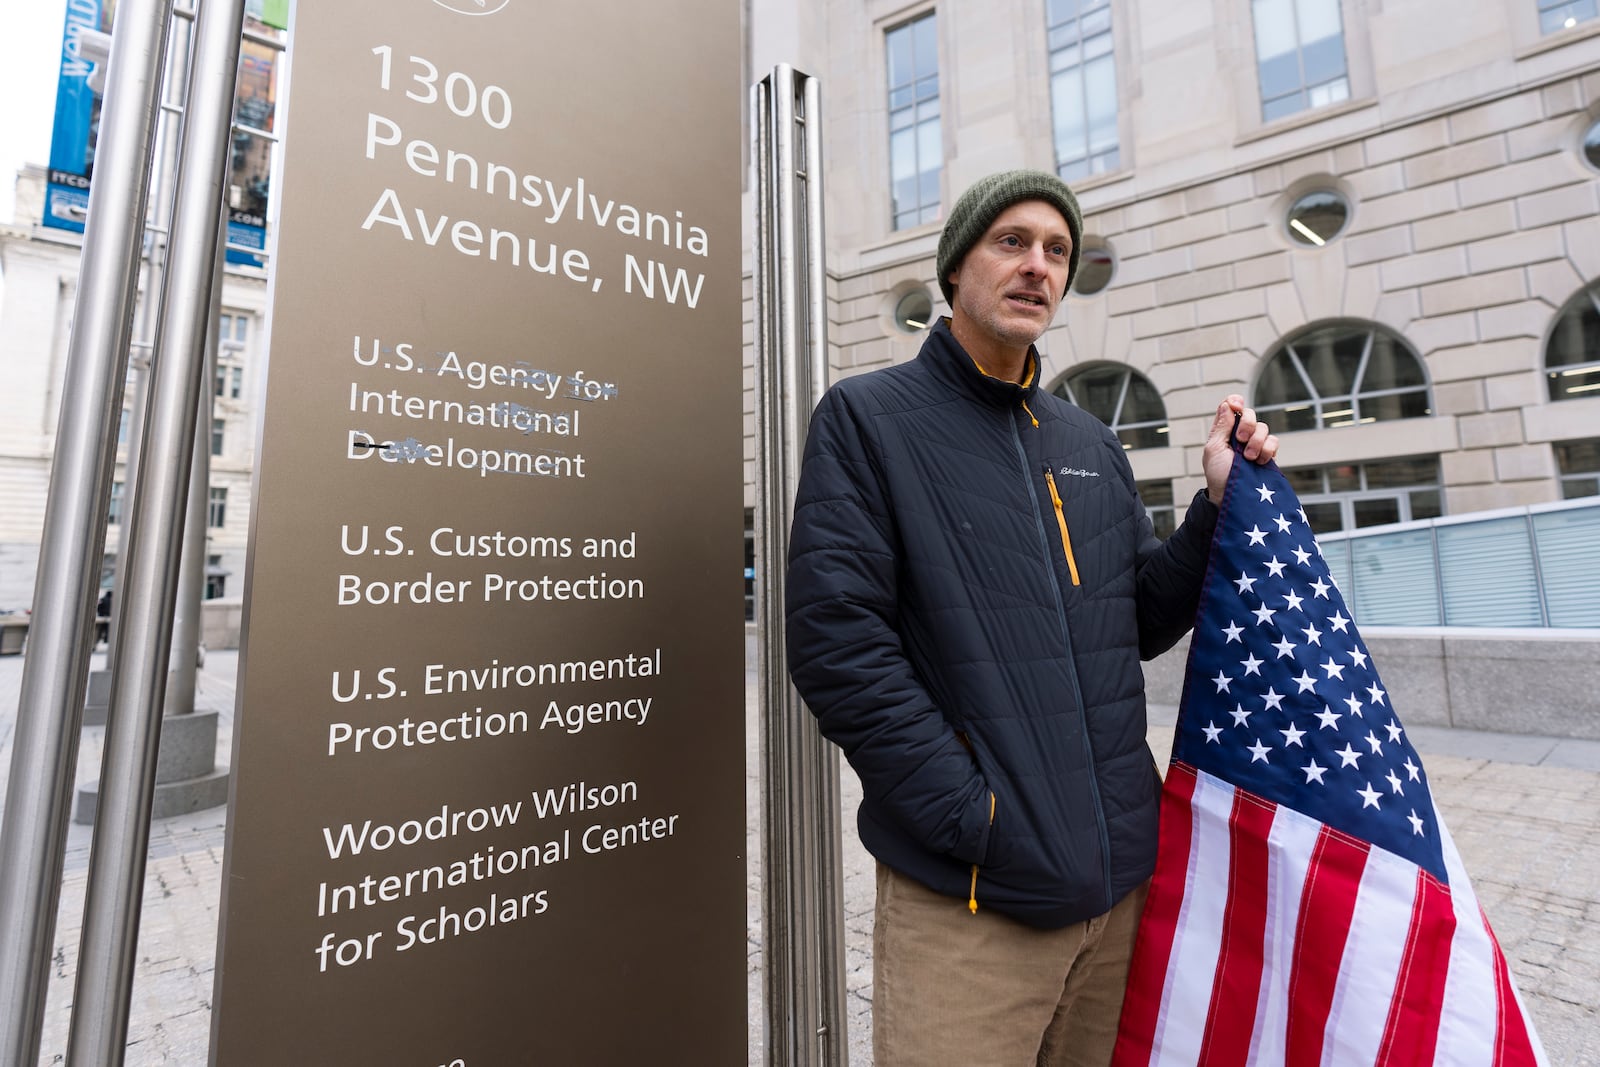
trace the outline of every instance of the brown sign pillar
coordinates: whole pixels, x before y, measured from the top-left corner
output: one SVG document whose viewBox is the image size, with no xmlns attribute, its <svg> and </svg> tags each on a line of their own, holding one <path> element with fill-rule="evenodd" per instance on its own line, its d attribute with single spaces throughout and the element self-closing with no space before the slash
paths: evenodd
<svg viewBox="0 0 1600 1067">
<path fill-rule="evenodd" d="M 741 541 L 740 97 L 738 11 L 732 0 L 353 0 L 298 5 L 293 33 L 273 289 L 269 383 L 255 503 L 211 1061 L 230 1066 L 298 1062 L 474 1067 L 530 1063 L 743 1063 L 746 993 Z"/>
</svg>

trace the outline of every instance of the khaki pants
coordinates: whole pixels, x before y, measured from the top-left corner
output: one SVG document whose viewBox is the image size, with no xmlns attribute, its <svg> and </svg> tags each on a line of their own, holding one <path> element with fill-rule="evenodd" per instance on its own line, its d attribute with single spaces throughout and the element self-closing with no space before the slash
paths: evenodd
<svg viewBox="0 0 1600 1067">
<path fill-rule="evenodd" d="M 1141 886 L 1104 915 L 1058 930 L 1037 930 L 982 907 L 973 915 L 965 902 L 939 894 L 879 863 L 874 941 L 873 1042 L 875 1067 L 1106 1067 L 1112 1055 L 1135 936 L 1148 886 Z"/>
</svg>

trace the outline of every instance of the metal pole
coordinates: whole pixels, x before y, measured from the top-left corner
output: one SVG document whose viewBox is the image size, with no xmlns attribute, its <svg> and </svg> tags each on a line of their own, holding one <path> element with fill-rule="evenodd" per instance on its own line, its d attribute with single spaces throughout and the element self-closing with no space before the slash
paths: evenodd
<svg viewBox="0 0 1600 1067">
<path fill-rule="evenodd" d="M 33 1065 L 38 1057 L 87 674 L 138 269 L 140 225 L 144 217 L 168 8 L 162 0 L 122 0 L 118 7 L 97 147 L 97 179 L 92 185 L 46 513 L 27 660 L 24 667 L 0 843 L 0 1064 Z"/>
<path fill-rule="evenodd" d="M 151 360 L 165 276 L 165 255 L 170 231 L 174 177 L 182 110 L 171 102 L 186 99 L 186 80 L 192 31 L 189 24 L 180 20 L 169 32 L 164 70 L 161 112 L 157 122 L 157 149 L 151 165 L 149 184 L 151 192 L 145 237 L 142 245 L 145 262 L 143 299 L 139 301 L 131 362 L 132 398 L 124 475 L 123 515 L 130 516 L 145 421 Z M 114 660 L 125 590 L 119 558 L 113 573 L 112 616 L 108 631 L 106 664 Z M 119 555 L 125 544 L 125 538 L 119 540 Z"/>
<path fill-rule="evenodd" d="M 164 704 L 164 714 L 191 714 L 195 708 L 196 680 L 201 639 L 201 621 L 206 573 L 211 429 L 214 415 L 215 383 L 228 218 L 225 206 L 219 221 L 202 361 L 193 453 L 183 531 L 183 545 L 178 582 L 168 686 Z"/>
<path fill-rule="evenodd" d="M 807 421 L 827 379 L 825 277 L 822 241 L 819 98 L 816 82 L 782 64 L 752 93 L 758 211 L 754 272 L 758 439 L 757 576 L 763 743 L 763 868 L 767 1011 L 767 1059 L 772 1064 L 844 1064 L 846 1055 L 842 891 L 837 754 L 821 737 L 788 678 L 784 651 L 783 584 L 790 521 Z"/>
<path fill-rule="evenodd" d="M 796 706 L 809 730 L 809 742 L 816 756 L 818 796 L 813 812 L 817 823 L 817 862 L 819 962 L 824 1030 L 821 1035 L 825 1063 L 842 1065 L 848 1062 L 847 1010 L 844 976 L 846 972 L 843 906 L 844 901 L 839 752 L 822 737 L 796 695 Z M 805 204 L 809 310 L 807 346 L 810 389 L 803 405 L 795 411 L 797 445 L 787 499 L 792 502 L 798 483 L 798 471 L 810 415 L 829 386 L 828 331 L 820 85 L 816 78 L 806 78 L 803 97 Z"/>
<path fill-rule="evenodd" d="M 168 270 L 154 360 L 151 405 L 126 554 L 127 626 L 117 648 L 105 746 L 102 789 L 86 889 L 85 914 L 67 1056 L 70 1067 L 104 1067 L 122 1064 L 125 1050 L 163 697 L 166 685 L 183 520 L 200 389 L 200 366 L 212 299 L 212 286 L 245 0 L 205 0 L 195 26 L 193 67 L 181 146 Z"/>
</svg>

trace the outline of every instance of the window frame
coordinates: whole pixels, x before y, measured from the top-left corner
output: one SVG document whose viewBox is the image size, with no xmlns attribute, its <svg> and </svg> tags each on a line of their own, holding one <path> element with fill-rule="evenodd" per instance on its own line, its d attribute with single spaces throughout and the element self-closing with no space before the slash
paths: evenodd
<svg viewBox="0 0 1600 1067">
<path fill-rule="evenodd" d="M 1311 407 L 1315 426 L 1290 429 L 1285 422 L 1283 432 L 1312 432 L 1361 426 L 1377 422 L 1404 422 L 1411 418 L 1427 418 L 1434 412 L 1431 377 L 1426 363 L 1413 345 L 1398 332 L 1378 322 L 1355 319 L 1334 319 L 1311 324 L 1282 337 L 1272 345 L 1258 367 L 1250 390 L 1251 406 L 1262 416 Z M 1352 379 L 1349 393 L 1322 397 L 1294 346 L 1322 331 L 1342 328 L 1360 328 L 1367 332 L 1360 359 Z M 1361 388 L 1371 357 L 1375 339 L 1381 332 L 1412 358 L 1422 378 L 1422 385 L 1367 390 Z M 1307 399 L 1265 403 L 1261 395 L 1262 382 L 1274 362 L 1287 354 L 1289 365 L 1308 394 Z M 1397 419 L 1361 418 L 1361 401 L 1417 394 L 1425 397 L 1425 413 L 1420 416 L 1405 416 Z M 1350 421 L 1329 425 L 1326 421 L 1325 407 L 1347 402 L 1349 406 Z"/>
<path fill-rule="evenodd" d="M 224 486 L 210 486 L 207 501 L 207 525 L 208 529 L 216 530 L 225 528 L 228 499 L 228 488 Z"/>
<path fill-rule="evenodd" d="M 1576 312 L 1586 297 L 1596 315 L 1600 317 L 1600 278 L 1581 287 L 1561 305 L 1552 317 L 1540 350 L 1541 370 L 1545 375 L 1549 404 L 1583 399 L 1592 391 L 1600 394 L 1600 350 L 1588 354 L 1593 358 L 1575 363 L 1552 366 L 1550 359 L 1551 348 L 1563 322 L 1570 312 Z M 1556 389 L 1559 379 L 1577 374 L 1596 375 L 1596 380 L 1579 387 L 1577 391 L 1568 390 L 1558 394 Z"/>
<path fill-rule="evenodd" d="M 1311 0 L 1311 2 L 1329 4 L 1339 20 L 1339 36 L 1342 65 L 1339 77 L 1323 80 L 1314 85 L 1309 83 L 1306 68 L 1306 49 L 1309 42 L 1304 39 L 1300 24 L 1300 0 L 1250 0 L 1249 7 L 1253 66 L 1257 89 L 1257 98 L 1261 123 L 1268 124 L 1294 118 L 1309 112 L 1319 111 L 1351 100 L 1354 96 L 1350 67 L 1347 26 L 1349 22 L 1340 0 Z M 1260 26 L 1256 16 L 1257 3 L 1286 5 L 1295 42 L 1293 51 L 1299 76 L 1296 87 L 1291 93 L 1280 93 L 1269 101 L 1261 81 L 1262 58 L 1259 53 Z M 1299 96 L 1306 101 L 1301 107 L 1268 117 L 1269 104 L 1287 99 L 1291 96 Z M 1326 88 L 1341 81 L 1343 85 L 1342 94 L 1321 103 L 1312 103 L 1310 98 L 1314 90 Z"/>
<path fill-rule="evenodd" d="M 1600 494 L 1600 438 L 1589 438 L 1551 442 L 1562 500 L 1582 499 Z M 1569 469 L 1568 449 L 1586 446 L 1597 450 L 1595 465 L 1592 469 Z M 1593 488 L 1574 494 L 1568 494 L 1568 486 L 1578 483 L 1592 483 Z"/>
<path fill-rule="evenodd" d="M 1051 23 L 1051 0 L 1044 0 L 1045 42 L 1045 64 L 1053 171 L 1067 181 L 1077 183 L 1116 173 L 1125 167 L 1121 72 L 1123 64 L 1118 61 L 1118 12 L 1112 0 L 1085 0 L 1092 8 L 1087 14 L 1105 11 L 1107 24 L 1103 30 L 1086 37 L 1083 31 L 1084 11 L 1060 23 Z M 1095 153 L 1090 150 L 1090 108 L 1087 71 L 1089 61 L 1082 56 L 1086 41 L 1107 37 L 1107 50 L 1091 59 L 1105 58 L 1111 65 L 1115 141 L 1108 152 Z M 1075 73 L 1079 83 L 1083 111 L 1084 153 L 1071 160 L 1063 161 L 1056 114 L 1056 84 L 1058 78 Z M 1054 70 L 1056 54 L 1075 47 L 1079 52 L 1078 62 L 1059 71 Z M 1072 24 L 1077 32 L 1072 44 L 1051 47 L 1051 37 L 1060 29 Z M 1064 174 L 1063 167 L 1081 162 L 1088 167 L 1082 173 Z"/>
<path fill-rule="evenodd" d="M 1069 368 L 1049 387 L 1051 393 L 1066 400 L 1097 418 L 1101 416 L 1079 403 L 1069 382 L 1086 374 L 1112 369 L 1120 370 L 1121 374 L 1117 400 L 1110 420 L 1101 419 L 1116 435 L 1126 451 L 1136 451 L 1171 446 L 1170 435 L 1171 418 L 1166 410 L 1164 397 L 1146 375 L 1130 365 L 1106 360 L 1098 360 Z M 1135 375 L 1154 392 L 1162 408 L 1162 419 L 1123 423 L 1120 418 L 1127 400 Z M 1131 431 L 1152 429 L 1157 433 L 1167 434 L 1169 439 L 1164 446 L 1132 446 L 1122 439 L 1122 431 Z"/>
<path fill-rule="evenodd" d="M 1412 512 L 1412 493 L 1433 491 L 1438 494 L 1439 516 L 1423 516 L 1424 518 L 1441 517 L 1447 514 L 1445 487 L 1439 455 L 1385 457 L 1349 462 L 1330 462 L 1285 468 L 1285 477 L 1293 477 L 1314 470 L 1319 474 L 1323 487 L 1320 492 L 1310 493 L 1295 491 L 1303 509 L 1320 504 L 1335 504 L 1339 507 L 1340 526 L 1338 531 L 1314 531 L 1316 536 L 1338 532 L 1348 533 L 1390 523 L 1358 525 L 1355 520 L 1355 506 L 1361 503 L 1394 499 L 1398 504 L 1399 517 L 1394 522 L 1417 521 Z M 1402 460 L 1422 461 L 1432 459 L 1438 480 L 1432 483 L 1411 483 L 1403 485 L 1372 487 L 1368 485 L 1368 468 L 1373 465 Z M 1347 466 L 1354 467 L 1358 473 L 1360 488 L 1338 490 L 1331 488 L 1329 470 Z"/>
<path fill-rule="evenodd" d="M 944 187 L 947 134 L 945 127 L 944 88 L 945 66 L 937 5 L 930 5 L 904 14 L 879 26 L 880 56 L 882 77 L 879 83 L 883 94 L 885 167 L 888 195 L 885 201 L 888 234 L 900 234 L 942 222 L 946 200 Z M 915 222 L 901 223 L 898 217 L 908 212 L 896 210 L 894 156 L 895 117 L 909 109 L 913 118 L 906 128 L 916 132 L 926 123 L 932 123 L 938 135 L 937 199 L 930 203 L 921 200 L 920 177 L 926 171 L 917 169 L 919 190 Z M 891 82 L 890 39 L 896 32 L 909 31 L 918 24 L 929 19 L 933 19 L 934 59 L 934 94 L 920 101 L 915 95 L 916 77 L 905 85 L 914 93 L 910 104 L 898 108 L 893 105 L 893 95 L 898 88 Z M 937 106 L 937 114 L 930 119 L 917 119 L 920 109 L 930 98 Z M 920 137 L 912 133 L 917 165 L 922 164 Z M 915 36 L 911 41 L 913 70 L 916 65 Z"/>
</svg>

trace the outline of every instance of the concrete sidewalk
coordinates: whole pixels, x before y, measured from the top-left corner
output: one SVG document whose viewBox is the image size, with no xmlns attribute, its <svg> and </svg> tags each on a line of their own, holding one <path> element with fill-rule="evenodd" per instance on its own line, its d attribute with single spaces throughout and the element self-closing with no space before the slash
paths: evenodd
<svg viewBox="0 0 1600 1067">
<path fill-rule="evenodd" d="M 1600 1067 L 1600 849 L 1600 743 L 1415 727 L 1410 738 L 1425 758 L 1435 800 L 1448 822 L 1555 1067 Z M 225 819 L 223 808 L 158 821 L 152 828 L 127 1062 L 132 1067 L 206 1062 Z M 855 839 L 853 812 L 861 791 L 848 769 L 844 773 L 847 979 L 852 1064 L 870 1064 L 872 862 Z M 63 1063 L 91 830 L 74 825 L 69 836 L 41 1064 Z M 750 1062 L 762 1060 L 760 885 L 759 859 L 760 771 L 754 677 L 747 669 L 747 800 Z M 236 653 L 210 653 L 201 677 L 196 705 L 222 711 L 219 764 L 229 760 Z M 0 657 L 0 789 L 9 775 L 22 657 Z M 1166 762 L 1174 708 L 1152 709 L 1151 743 L 1159 762 Z M 103 728 L 85 728 L 78 780 L 96 775 Z"/>
</svg>

